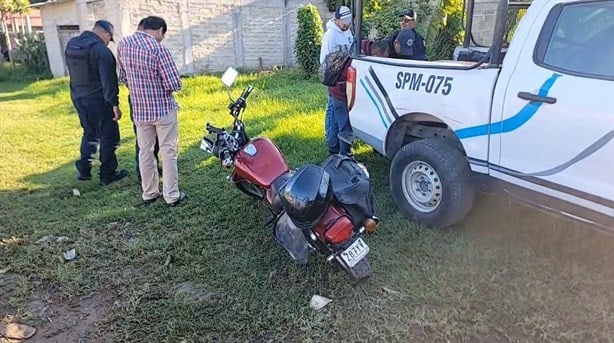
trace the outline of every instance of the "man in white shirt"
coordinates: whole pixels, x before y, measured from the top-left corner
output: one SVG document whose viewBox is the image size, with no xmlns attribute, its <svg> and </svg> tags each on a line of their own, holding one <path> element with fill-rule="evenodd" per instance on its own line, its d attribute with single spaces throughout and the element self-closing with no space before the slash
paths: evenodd
<svg viewBox="0 0 614 343">
<path fill-rule="evenodd" d="M 331 52 L 335 50 L 338 46 L 345 45 L 349 48 L 352 44 L 354 39 L 350 29 L 352 22 L 352 14 L 350 9 L 345 6 L 340 6 L 335 13 L 335 17 L 330 20 L 326 26 L 326 31 L 323 37 L 322 45 L 320 53 L 320 63 L 322 64 L 326 56 Z M 328 94 L 328 100 L 325 119 L 325 130 L 328 149 L 330 154 L 338 154 L 340 149 L 337 135 L 338 129 L 336 121 L 333 115 L 333 102 L 330 94 Z"/>
</svg>

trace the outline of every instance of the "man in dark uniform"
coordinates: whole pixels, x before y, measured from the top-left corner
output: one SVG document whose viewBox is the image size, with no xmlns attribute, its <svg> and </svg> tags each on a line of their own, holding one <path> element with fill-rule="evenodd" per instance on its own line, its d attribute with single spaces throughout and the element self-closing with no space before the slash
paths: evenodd
<svg viewBox="0 0 614 343">
<path fill-rule="evenodd" d="M 116 72 L 116 60 L 112 53 L 107 46 L 113 39 L 114 28 L 112 24 L 105 20 L 98 20 L 91 31 L 86 31 L 70 40 L 65 51 L 66 61 L 70 76 L 70 88 L 72 101 L 78 113 L 83 132 L 80 150 L 81 157 L 76 163 L 78 174 L 78 180 L 90 180 L 92 162 L 96 153 L 98 145 L 100 145 L 100 180 L 103 186 L 124 178 L 129 174 L 126 170 L 117 171 L 117 160 L 115 152 L 120 140 L 118 121 L 122 115 L 119 105 L 118 94 L 118 80 Z"/>
<path fill-rule="evenodd" d="M 390 51 L 390 57 L 393 58 L 421 60 L 426 60 L 426 49 L 423 37 L 415 30 L 417 18 L 415 11 L 411 9 L 407 9 L 399 14 L 400 24 L 400 30 L 394 32 L 387 38 L 389 43 Z M 397 37 L 401 30 L 412 30 L 414 37 L 411 42 L 412 44 L 411 48 L 414 52 L 410 55 L 402 55 L 396 52 L 395 47 L 395 41 L 397 41 Z M 399 42 L 406 45 L 409 41 L 405 40 L 404 42 Z"/>
</svg>

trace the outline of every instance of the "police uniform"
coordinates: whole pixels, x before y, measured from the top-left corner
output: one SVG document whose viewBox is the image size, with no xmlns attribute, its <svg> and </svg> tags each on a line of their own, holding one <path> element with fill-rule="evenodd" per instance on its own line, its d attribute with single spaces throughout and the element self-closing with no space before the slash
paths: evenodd
<svg viewBox="0 0 614 343">
<path fill-rule="evenodd" d="M 393 58 L 419 60 L 426 60 L 426 49 L 424 39 L 415 29 L 410 29 L 398 30 L 394 32 L 387 38 L 389 43 L 390 51 L 390 57 Z M 417 15 L 415 11 L 411 9 L 407 9 L 400 13 L 398 17 L 401 18 L 405 17 L 412 20 L 417 20 Z M 394 42 L 402 31 L 404 36 L 401 43 L 402 49 L 406 52 L 401 52 L 401 54 L 396 53 L 394 46 Z M 407 32 L 411 30 L 411 34 Z"/>
<path fill-rule="evenodd" d="M 389 57 L 394 58 L 403 59 L 422 60 L 426 60 L 426 49 L 423 37 L 414 29 L 411 29 L 414 35 L 413 42 L 412 41 L 413 49 L 413 55 L 403 55 L 397 54 L 394 48 L 394 43 L 399 33 L 403 30 L 399 30 L 395 32 L 387 38 L 389 45 L 390 49 L 390 53 Z"/>
<path fill-rule="evenodd" d="M 79 180 L 91 180 L 91 165 L 97 150 L 97 145 L 100 144 L 100 180 L 104 185 L 127 176 L 125 169 L 117 173 L 117 161 L 115 151 L 120 141 L 120 136 L 118 124 L 114 119 L 113 106 L 119 106 L 118 93 L 118 80 L 116 72 L 116 62 L 115 58 L 102 39 L 95 32 L 85 31 L 80 35 L 71 39 L 68 43 L 65 52 L 66 61 L 70 76 L 70 91 L 72 101 L 78 113 L 83 132 L 80 150 L 81 156 L 76 165 Z M 104 28 L 112 37 L 113 31 L 112 25 L 106 21 L 99 21 L 94 25 Z"/>
</svg>

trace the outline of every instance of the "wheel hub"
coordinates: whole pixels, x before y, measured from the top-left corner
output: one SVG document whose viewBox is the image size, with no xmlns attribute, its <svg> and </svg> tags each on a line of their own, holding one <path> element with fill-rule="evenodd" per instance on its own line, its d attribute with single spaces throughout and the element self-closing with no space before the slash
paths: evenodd
<svg viewBox="0 0 614 343">
<path fill-rule="evenodd" d="M 427 163 L 423 161 L 413 161 L 404 168 L 402 178 L 402 183 L 404 195 L 410 204 L 417 210 L 426 213 L 434 211 L 440 204 L 442 196 L 442 183 L 436 171 Z"/>
</svg>

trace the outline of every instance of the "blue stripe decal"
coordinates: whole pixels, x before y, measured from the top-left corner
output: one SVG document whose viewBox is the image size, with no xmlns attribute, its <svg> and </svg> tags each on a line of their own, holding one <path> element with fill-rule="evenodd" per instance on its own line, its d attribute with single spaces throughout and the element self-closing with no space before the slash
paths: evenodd
<svg viewBox="0 0 614 343">
<path fill-rule="evenodd" d="M 379 106 L 378 105 L 373 96 L 369 91 L 365 84 L 363 79 L 361 79 L 360 82 L 362 86 L 367 93 L 369 97 L 375 106 L 378 112 L 380 118 L 385 128 L 388 128 L 388 126 L 383 117 Z"/>
<path fill-rule="evenodd" d="M 498 134 L 512 131 L 520 127 L 530 120 L 535 113 L 536 113 L 543 103 L 541 102 L 531 102 L 526 105 L 515 115 L 505 120 L 489 124 L 460 129 L 455 132 L 459 139 L 468 138 L 491 134 Z M 554 73 L 551 77 L 544 82 L 539 91 L 539 96 L 547 96 L 549 91 L 561 74 Z"/>
</svg>

